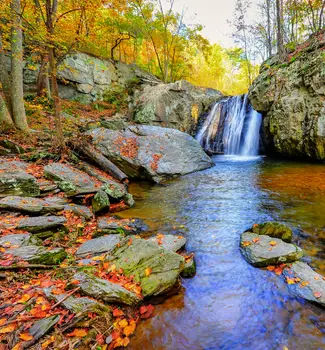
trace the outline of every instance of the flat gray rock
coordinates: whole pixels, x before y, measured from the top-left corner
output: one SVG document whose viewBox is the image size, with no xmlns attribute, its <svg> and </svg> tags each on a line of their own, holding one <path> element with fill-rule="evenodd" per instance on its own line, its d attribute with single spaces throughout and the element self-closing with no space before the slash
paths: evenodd
<svg viewBox="0 0 325 350">
<path fill-rule="evenodd" d="M 10 196 L 0 199 L 0 209 L 15 210 L 23 212 L 35 214 L 48 213 L 52 213 L 60 211 L 64 209 L 64 202 L 59 200 L 60 199 L 56 200 L 52 198 L 44 199 L 26 197 L 16 196 Z"/>
<path fill-rule="evenodd" d="M 148 240 L 156 243 L 161 246 L 161 247 L 171 251 L 176 252 L 184 247 L 186 243 L 186 238 L 182 236 L 168 235 L 158 235 L 154 237 L 152 237 Z"/>
<path fill-rule="evenodd" d="M 17 229 L 22 230 L 28 231 L 34 233 L 48 231 L 58 228 L 62 226 L 66 223 L 66 218 L 62 216 L 40 216 L 38 217 L 32 217 L 24 218 L 20 220 L 16 227 Z"/>
<path fill-rule="evenodd" d="M 22 170 L 13 171 L 12 168 L 8 170 L 0 170 L 0 197 L 13 196 L 18 196 L 35 197 L 40 195 L 40 190 L 39 186 L 35 177 L 29 174 Z"/>
<path fill-rule="evenodd" d="M 104 234 L 124 234 L 128 235 L 133 234 L 139 234 L 145 232 L 149 230 L 148 226 L 145 224 L 143 220 L 139 219 L 121 219 L 114 217 L 103 217 L 98 219 L 97 226 L 97 235 Z"/>
<path fill-rule="evenodd" d="M 143 297 L 152 296 L 156 296 L 168 292 L 176 283 L 180 274 L 184 267 L 185 261 L 184 257 L 169 250 L 162 248 L 157 244 L 147 240 L 137 238 L 132 240 L 131 246 L 128 240 L 123 241 L 120 246 L 115 248 L 111 255 L 114 263 L 117 269 L 122 269 L 124 274 L 128 276 L 134 276 L 135 281 L 140 283 L 142 290 Z"/>
<path fill-rule="evenodd" d="M 93 138 L 93 142 L 98 149 L 118 166 L 131 178 L 135 178 L 150 179 L 156 182 L 160 182 L 167 179 L 205 169 L 211 167 L 213 163 L 203 150 L 200 145 L 193 137 L 178 130 L 165 128 L 155 126 L 140 125 L 136 126 L 130 126 L 125 130 L 121 131 L 111 130 L 100 128 L 86 132 Z"/>
<path fill-rule="evenodd" d="M 91 276 L 85 273 L 80 272 L 75 274 L 73 278 L 79 281 L 79 285 L 84 293 L 92 297 L 97 298 L 109 303 L 114 302 L 129 305 L 134 305 L 138 304 L 141 300 L 137 295 L 129 291 L 123 287 L 118 284 L 110 282 L 106 280 Z"/>
<path fill-rule="evenodd" d="M 31 245 L 29 246 L 24 246 L 17 248 L 10 249 L 6 251 L 7 254 L 11 254 L 15 257 L 21 259 L 30 263 L 39 264 L 50 265 L 54 265 L 58 264 L 63 260 L 64 260 L 67 254 L 64 249 L 60 248 L 51 249 L 49 250 L 44 247 Z"/>
<path fill-rule="evenodd" d="M 317 273 L 308 265 L 302 262 L 294 262 L 290 268 L 285 268 L 283 273 L 286 278 L 290 292 L 297 296 L 307 300 L 321 305 L 325 308 L 325 277 Z M 300 280 L 295 280 L 296 277 Z"/>
<path fill-rule="evenodd" d="M 0 159 L 0 170 L 9 171 L 16 172 L 14 171 L 26 170 L 29 164 L 25 162 L 19 161 L 14 160 Z"/>
<path fill-rule="evenodd" d="M 12 235 L 8 235 L 0 237 L 0 247 L 5 248 L 22 247 L 20 246 L 35 244 L 37 240 L 30 234 L 10 234 Z"/>
<path fill-rule="evenodd" d="M 293 262 L 300 259 L 303 255 L 302 249 L 293 244 L 287 243 L 279 239 L 270 237 L 265 235 L 260 235 L 248 232 L 246 232 L 241 235 L 240 250 L 247 262 L 257 267 L 265 267 L 269 265 L 275 265 L 283 263 L 288 263 Z"/>
<path fill-rule="evenodd" d="M 83 217 L 88 220 L 92 218 L 93 217 L 93 213 L 92 212 L 88 207 L 71 203 L 64 206 L 64 210 L 67 211 L 71 211 L 75 214 L 79 216 Z"/>
<path fill-rule="evenodd" d="M 97 192 L 101 185 L 96 183 L 89 175 L 69 165 L 58 163 L 53 163 L 44 167 L 44 175 L 49 179 L 55 181 L 59 188 L 66 193 L 71 196 L 82 194 L 92 193 Z"/>
<path fill-rule="evenodd" d="M 114 235 L 109 235 L 93 239 L 90 240 L 82 244 L 79 248 L 76 253 L 76 256 L 81 258 L 89 256 L 94 256 L 99 254 L 108 253 L 119 243 L 120 243 L 123 238 L 123 236 L 118 234 Z"/>
<path fill-rule="evenodd" d="M 41 338 L 46 334 L 58 323 L 60 319 L 60 315 L 55 315 L 47 318 L 41 319 L 35 322 L 29 330 L 29 333 L 33 336 L 33 340 L 37 340 Z"/>
</svg>

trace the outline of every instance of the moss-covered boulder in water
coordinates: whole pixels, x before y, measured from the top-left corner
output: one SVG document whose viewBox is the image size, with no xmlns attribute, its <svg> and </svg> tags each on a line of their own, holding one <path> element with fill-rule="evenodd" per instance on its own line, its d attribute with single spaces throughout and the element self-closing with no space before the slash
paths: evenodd
<svg viewBox="0 0 325 350">
<path fill-rule="evenodd" d="M 286 242 L 291 242 L 292 238 L 292 232 L 291 228 L 283 224 L 276 222 L 266 222 L 261 224 L 256 224 L 248 231 L 251 231 L 256 234 L 262 235 L 266 235 L 272 237 L 281 239 Z"/>
<path fill-rule="evenodd" d="M 186 242 L 186 238 L 182 236 L 178 235 L 179 236 L 173 235 L 156 235 L 158 236 L 151 237 L 149 240 L 161 246 L 162 248 L 176 252 L 183 248 L 185 246 Z"/>
<path fill-rule="evenodd" d="M 115 249 L 111 254 L 114 259 L 113 262 L 117 269 L 122 268 L 123 272 L 128 276 L 134 276 L 135 280 L 141 284 L 143 296 L 156 296 L 167 292 L 174 286 L 177 281 L 180 274 L 184 267 L 185 259 L 181 256 L 173 252 L 160 247 L 158 244 L 142 239 L 133 239 L 132 244 L 127 240 L 121 243 L 120 247 L 116 247 Z"/>
<path fill-rule="evenodd" d="M 127 193 L 125 186 L 119 183 L 112 181 L 106 180 L 106 183 L 100 188 L 111 198 L 116 199 L 120 199 L 124 197 Z"/>
<path fill-rule="evenodd" d="M 93 276 L 82 272 L 80 272 L 74 275 L 73 279 L 79 281 L 79 285 L 83 293 L 92 297 L 100 299 L 106 302 L 110 303 L 114 302 L 129 305 L 134 305 L 138 304 L 141 300 L 137 295 L 118 284 L 102 279 Z"/>
<path fill-rule="evenodd" d="M 13 257 L 21 259 L 30 263 L 48 265 L 57 265 L 65 259 L 67 255 L 64 249 L 60 248 L 51 249 L 49 250 L 43 247 L 39 246 L 21 246 L 23 247 L 10 249 L 5 252 L 13 255 Z"/>
<path fill-rule="evenodd" d="M 288 263 L 293 262 L 300 259 L 303 255 L 303 251 L 297 246 L 293 244 L 287 243 L 279 239 L 270 237 L 265 235 L 259 235 L 250 232 L 246 232 L 241 235 L 240 248 L 241 252 L 246 260 L 248 262 L 254 266 L 259 267 L 265 267 L 269 265 L 275 265 L 283 263 Z"/>
</svg>

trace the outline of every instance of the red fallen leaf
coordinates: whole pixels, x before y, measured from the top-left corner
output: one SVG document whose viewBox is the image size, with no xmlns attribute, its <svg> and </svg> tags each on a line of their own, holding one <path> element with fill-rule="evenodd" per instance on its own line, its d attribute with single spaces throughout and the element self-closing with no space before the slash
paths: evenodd
<svg viewBox="0 0 325 350">
<path fill-rule="evenodd" d="M 46 281 L 41 281 L 40 285 L 42 288 L 46 288 L 51 287 L 54 283 L 53 281 L 49 280 L 44 280 Z"/>
<path fill-rule="evenodd" d="M 13 264 L 13 260 L 0 260 L 0 265 L 3 266 L 9 266 Z"/>
<path fill-rule="evenodd" d="M 121 310 L 117 308 L 116 307 L 113 311 L 113 316 L 115 317 L 119 317 L 124 315 L 124 312 Z"/>
<path fill-rule="evenodd" d="M 146 319 L 151 317 L 154 311 L 154 307 L 150 304 L 146 306 L 145 305 L 140 307 L 140 314 L 142 319 Z"/>
<path fill-rule="evenodd" d="M 97 334 L 96 339 L 97 343 L 100 345 L 104 345 L 105 343 L 104 335 L 102 334 Z"/>
<path fill-rule="evenodd" d="M 321 297 L 323 295 L 319 292 L 314 292 L 315 299 L 316 297 L 317 299 Z"/>
</svg>

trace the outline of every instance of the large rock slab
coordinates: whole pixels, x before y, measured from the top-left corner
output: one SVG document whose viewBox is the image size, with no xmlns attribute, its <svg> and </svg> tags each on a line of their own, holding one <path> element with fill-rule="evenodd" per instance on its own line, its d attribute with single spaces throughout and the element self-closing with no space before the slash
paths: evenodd
<svg viewBox="0 0 325 350">
<path fill-rule="evenodd" d="M 205 153 L 198 142 L 191 136 L 177 130 L 151 126 L 140 125 L 138 126 L 129 126 L 125 131 L 117 131 L 100 128 L 92 130 L 87 133 L 93 137 L 93 142 L 98 149 L 124 171 L 131 178 L 149 179 L 156 182 L 160 182 L 166 179 L 190 173 L 208 168 L 213 165 L 212 161 Z"/>
<path fill-rule="evenodd" d="M 293 262 L 300 259 L 303 255 L 303 251 L 298 247 L 296 245 L 287 243 L 279 239 L 270 237 L 265 235 L 258 235 L 250 232 L 246 232 L 241 235 L 240 248 L 242 254 L 247 261 L 254 266 L 259 267 L 265 267 L 269 265 L 275 265 L 283 263 L 288 263 Z"/>
<path fill-rule="evenodd" d="M 123 236 L 118 234 L 114 235 L 110 235 L 92 239 L 82 244 L 79 248 L 76 253 L 76 256 L 81 258 L 89 256 L 93 256 L 105 253 L 108 253 L 113 250 L 118 243 L 120 243 L 123 238 Z"/>
<path fill-rule="evenodd" d="M 95 277 L 85 273 L 80 272 L 75 274 L 73 278 L 81 283 L 78 283 L 82 291 L 86 294 L 92 297 L 97 298 L 109 303 L 113 303 L 114 302 L 129 305 L 134 305 L 138 304 L 141 300 L 137 295 L 129 291 L 123 287 L 118 284 L 110 282 L 106 280 Z"/>
<path fill-rule="evenodd" d="M 96 183 L 89 175 L 70 166 L 65 164 L 59 163 L 53 163 L 44 167 L 44 175 L 48 178 L 54 180 L 62 191 L 66 192 L 68 195 L 73 196 L 80 194 L 84 194 L 97 192 L 101 184 Z"/>
<path fill-rule="evenodd" d="M 325 62 L 324 57 L 325 35 L 323 31 L 300 46 L 296 51 L 290 53 L 283 62 L 276 55 L 261 65 L 260 74 L 250 87 L 249 98 L 255 110 L 263 113 L 263 121 L 262 134 L 267 154 L 272 154 L 276 153 L 287 157 L 298 158 L 296 157 L 320 160 L 325 160 L 325 107 L 324 103 L 325 93 Z"/>
<path fill-rule="evenodd" d="M 21 219 L 17 225 L 16 226 L 17 229 L 22 230 L 28 231 L 34 233 L 40 232 L 49 231 L 53 230 L 62 226 L 66 223 L 66 218 L 62 216 L 41 216 L 37 217 L 30 217 Z"/>
<path fill-rule="evenodd" d="M 261 224 L 256 224 L 249 230 L 247 231 L 250 231 L 256 234 L 262 235 L 266 235 L 272 237 L 281 239 L 286 242 L 291 242 L 292 238 L 292 229 L 284 224 L 276 222 L 266 222 Z"/>
<path fill-rule="evenodd" d="M 21 196 L 34 197 L 40 195 L 40 190 L 39 186 L 35 177 L 29 174 L 22 170 L 15 171 L 8 169 L 10 170 L 0 170 L 0 197 L 13 196 Z"/>
<path fill-rule="evenodd" d="M 148 226 L 145 224 L 143 220 L 139 219 L 122 219 L 115 217 L 103 217 L 98 219 L 97 226 L 97 230 L 96 235 L 111 234 L 126 234 L 124 235 L 139 234 L 145 232 L 149 230 Z"/>
<path fill-rule="evenodd" d="M 160 247 L 158 244 L 142 239 L 133 239 L 132 244 L 128 241 L 122 243 L 120 247 L 116 247 L 114 251 L 111 254 L 114 259 L 113 262 L 117 269 L 122 268 L 124 274 L 128 276 L 134 276 L 135 281 L 139 282 L 142 289 L 142 293 L 144 297 L 151 296 L 156 296 L 165 293 L 171 289 L 176 283 L 185 263 L 185 259 L 181 256 L 173 252 Z"/>
<path fill-rule="evenodd" d="M 64 260 L 67 255 L 63 248 L 59 248 L 51 249 L 49 250 L 43 247 L 39 246 L 33 246 L 24 246 L 17 248 L 10 249 L 6 251 L 7 254 L 11 254 L 15 257 L 21 259 L 30 263 L 39 264 L 50 265 L 54 265 L 58 264 L 63 260 Z"/>
<path fill-rule="evenodd" d="M 26 170 L 29 164 L 25 162 L 21 161 L 14 160 L 0 159 L 0 171 L 10 171 L 14 172 L 19 171 Z"/>
<path fill-rule="evenodd" d="M 30 234 L 12 234 L 0 237 L 0 247 L 5 248 L 10 248 L 19 247 L 23 246 L 37 244 L 38 240 Z"/>
<path fill-rule="evenodd" d="M 307 300 L 313 302 L 317 303 L 325 307 L 325 277 L 317 273 L 308 265 L 302 262 L 295 262 L 289 267 L 284 269 L 283 273 L 286 278 L 290 292 L 297 296 Z"/>
<path fill-rule="evenodd" d="M 32 336 L 34 341 L 36 341 L 41 338 L 46 334 L 58 323 L 60 319 L 60 315 L 55 315 L 42 319 L 41 319 L 35 322 L 29 330 L 29 332 Z"/>
<path fill-rule="evenodd" d="M 14 196 L 9 196 L 4 198 L 0 199 L 0 208 L 3 209 L 13 210 L 35 214 L 36 213 L 40 214 L 41 213 L 52 213 L 60 211 L 64 209 L 65 201 L 57 201 L 51 198 L 47 199 L 32 198 L 28 197 Z"/>
<path fill-rule="evenodd" d="M 158 234 L 157 236 L 153 237 L 150 238 L 149 241 L 156 243 L 162 247 L 162 248 L 176 252 L 183 248 L 185 246 L 186 242 L 186 238 L 182 236 L 168 235 L 164 235 Z"/>
<path fill-rule="evenodd" d="M 79 216 L 83 217 L 88 220 L 92 218 L 93 217 L 93 213 L 92 212 L 89 208 L 85 206 L 79 205 L 72 203 L 65 205 L 64 208 L 65 211 L 70 211 Z"/>
</svg>

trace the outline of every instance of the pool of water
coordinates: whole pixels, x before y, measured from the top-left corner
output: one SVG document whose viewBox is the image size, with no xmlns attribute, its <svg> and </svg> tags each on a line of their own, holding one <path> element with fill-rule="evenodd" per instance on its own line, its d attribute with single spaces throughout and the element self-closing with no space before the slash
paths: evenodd
<svg viewBox="0 0 325 350">
<path fill-rule="evenodd" d="M 242 257 L 239 250 L 240 233 L 255 223 L 271 220 L 281 220 L 295 228 L 295 240 L 306 252 L 304 260 L 325 276 L 325 165 L 278 161 L 265 158 L 241 158 L 220 156 L 214 158 L 215 166 L 205 171 L 188 175 L 163 185 L 136 184 L 130 187 L 137 200 L 137 206 L 122 215 L 144 218 L 155 232 L 183 234 L 188 238 L 187 250 L 195 252 L 198 274 L 192 279 L 184 279 L 182 292 L 156 306 L 155 317 L 140 323 L 129 348 L 147 350 L 216 349 L 235 350 L 243 349 L 266 350 L 287 348 L 291 350 L 325 349 L 325 310 L 289 295 L 285 281 L 269 271 L 252 267 Z"/>
</svg>

